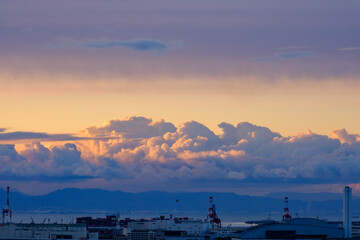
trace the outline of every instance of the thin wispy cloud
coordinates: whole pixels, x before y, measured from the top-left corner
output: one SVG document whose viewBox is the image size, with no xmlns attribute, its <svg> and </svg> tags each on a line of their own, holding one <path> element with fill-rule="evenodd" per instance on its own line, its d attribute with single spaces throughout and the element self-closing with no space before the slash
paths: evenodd
<svg viewBox="0 0 360 240">
<path fill-rule="evenodd" d="M 88 40 L 79 40 L 64 38 L 66 39 L 61 39 L 53 43 L 47 44 L 43 47 L 48 49 L 55 48 L 78 47 L 82 47 L 98 49 L 113 48 L 120 47 L 127 48 L 131 49 L 135 51 L 150 51 L 160 53 L 164 52 L 170 47 L 165 43 L 158 40 L 151 39 L 145 38 L 141 38 L 130 40 L 122 41 L 115 39 L 110 39 L 104 38 Z"/>
<path fill-rule="evenodd" d="M 253 61 L 258 62 L 263 62 L 270 61 L 273 59 L 270 57 L 257 57 L 253 58 Z"/>
<path fill-rule="evenodd" d="M 2 8 L 1 21 L 6 29 L 3 33 L 8 38 L 1 38 L 2 66 L 0 74 L 12 74 L 16 76 L 29 72 L 37 78 L 39 73 L 45 73 L 52 76 L 58 73 L 72 76 L 76 73 L 83 72 L 88 74 L 84 79 L 96 75 L 106 73 L 110 79 L 130 78 L 132 67 L 138 64 L 142 67 L 134 67 L 135 76 L 142 68 L 148 78 L 160 78 L 154 74 L 163 73 L 165 77 L 183 75 L 193 79 L 199 76 L 213 77 L 216 73 L 220 77 L 224 75 L 236 77 L 245 74 L 262 77 L 271 77 L 278 74 L 292 79 L 301 74 L 306 74 L 310 78 L 339 76 L 340 81 L 345 77 L 358 77 L 360 71 L 355 64 L 349 64 L 339 55 L 335 62 L 331 57 L 323 58 L 321 65 L 314 66 L 305 62 L 291 68 L 283 68 L 282 63 L 276 63 L 271 69 L 253 62 L 260 62 L 264 59 L 256 59 L 252 61 L 254 57 L 273 57 L 271 53 L 310 49 L 315 53 L 330 57 L 336 47 L 358 47 L 359 32 L 352 30 L 359 28 L 359 6 L 350 2 L 338 3 L 334 0 L 327 12 L 322 9 L 326 1 L 322 0 L 316 4 L 300 1 L 294 5 L 265 5 L 269 12 L 273 13 L 271 17 L 264 13 L 263 3 L 250 1 L 246 4 L 230 0 L 228 4 L 220 6 L 216 1 L 204 6 L 201 2 L 191 3 L 187 1 L 165 2 L 153 2 L 160 7 L 152 7 L 126 2 L 98 2 L 91 6 L 80 0 L 74 0 L 80 6 L 69 11 L 69 2 L 62 2 L 55 5 L 48 3 L 34 3 L 34 11 L 27 12 L 26 17 L 22 13 L 23 6 L 13 1 L 6 2 Z M 174 51 L 169 58 L 164 57 L 155 62 L 150 58 L 132 59 L 126 54 L 106 54 L 112 50 L 129 49 L 139 52 L 167 52 L 178 38 L 188 44 L 180 51 Z M 83 48 L 69 51 L 58 51 L 62 54 L 39 54 L 35 51 L 40 46 L 47 48 Z M 346 17 L 341 24 L 334 18 L 334 13 L 347 12 Z M 62 36 L 72 37 L 67 41 L 58 40 Z M 99 51 L 84 51 L 84 49 L 98 49 Z M 20 31 L 30 26 L 29 32 Z M 14 27 L 18 29 L 16 34 L 11 32 Z M 53 78 L 47 78 L 45 87 Z M 75 60 L 70 65 L 69 59 Z M 189 12 L 189 7 L 195 11 Z M 215 60 L 221 58 L 221 63 Z M 53 16 L 49 22 L 49 15 Z M 75 79 L 82 79 L 76 75 Z"/>
<path fill-rule="evenodd" d="M 291 52 L 286 52 L 274 53 L 274 57 L 282 59 L 287 59 L 304 58 L 311 58 L 316 56 L 316 54 L 314 52 L 310 51 L 289 51 Z"/>
<path fill-rule="evenodd" d="M 149 39 L 135 39 L 133 40 L 128 41 L 108 40 L 97 41 L 91 42 L 83 43 L 83 45 L 89 48 L 105 48 L 120 47 L 124 47 L 132 49 L 138 51 L 154 51 L 163 52 L 169 47 L 165 44 L 157 40 Z"/>
<path fill-rule="evenodd" d="M 1 132 L 0 130 L 0 144 L 3 143 L 17 143 L 33 141 L 37 141 L 48 142 L 55 141 L 62 142 L 60 141 L 91 140 L 108 140 L 116 138 L 116 137 L 110 135 L 93 137 L 77 136 L 74 134 L 51 134 L 40 132 L 24 132 L 20 131 L 10 132 Z"/>
<path fill-rule="evenodd" d="M 298 59 L 302 59 L 313 58 L 317 56 L 314 52 L 310 51 L 302 51 L 298 50 L 300 51 L 291 51 L 274 53 L 272 57 L 265 56 L 252 58 L 254 62 L 257 62 L 269 61 L 280 60 L 285 60 Z M 294 47 L 290 47 L 286 49 L 290 49 Z"/>
<path fill-rule="evenodd" d="M 18 131 L 16 132 L 10 132 L 0 133 L 0 141 L 4 141 L 21 140 L 37 140 L 35 139 L 42 140 L 57 140 L 61 141 L 66 140 L 74 140 L 79 138 L 69 134 L 51 134 L 36 132 L 26 132 Z"/>
<path fill-rule="evenodd" d="M 303 46 L 299 46 L 295 45 L 293 46 L 289 46 L 278 48 L 276 49 L 278 50 L 282 50 L 297 49 L 308 49 L 308 47 Z"/>
<path fill-rule="evenodd" d="M 342 51 L 356 51 L 360 50 L 360 47 L 348 47 L 344 48 L 339 48 L 335 50 Z"/>
</svg>

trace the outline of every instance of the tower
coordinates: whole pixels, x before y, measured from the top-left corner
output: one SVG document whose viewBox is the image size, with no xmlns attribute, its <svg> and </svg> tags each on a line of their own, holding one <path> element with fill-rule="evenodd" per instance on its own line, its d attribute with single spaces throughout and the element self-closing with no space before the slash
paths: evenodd
<svg viewBox="0 0 360 240">
<path fill-rule="evenodd" d="M 285 197 L 284 202 L 285 206 L 284 207 L 284 215 L 282 217 L 283 221 L 287 221 L 291 219 L 291 215 L 289 214 L 288 201 L 288 197 Z"/>
<path fill-rule="evenodd" d="M 7 187 L 7 203 L 3 209 L 2 214 L 2 220 L 3 224 L 7 222 L 12 222 L 12 210 L 10 208 L 9 195 L 9 191 L 10 187 L 8 185 Z M 5 219 L 8 218 L 8 219 L 6 222 Z"/>
<path fill-rule="evenodd" d="M 352 194 L 352 190 L 349 186 L 345 186 L 344 188 L 343 205 L 343 222 L 344 234 L 344 238 L 352 238 L 352 225 L 351 206 Z"/>
<path fill-rule="evenodd" d="M 209 198 L 209 213 L 207 217 L 208 221 L 210 218 L 210 222 L 212 226 L 213 229 L 216 225 L 216 227 L 221 228 L 221 221 L 218 217 L 216 211 L 215 205 L 213 201 L 213 197 L 211 195 Z"/>
</svg>

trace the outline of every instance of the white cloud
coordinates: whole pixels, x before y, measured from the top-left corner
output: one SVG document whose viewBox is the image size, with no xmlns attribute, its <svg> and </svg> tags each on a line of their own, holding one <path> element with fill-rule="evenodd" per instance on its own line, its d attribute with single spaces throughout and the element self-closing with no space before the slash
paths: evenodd
<svg viewBox="0 0 360 240">
<path fill-rule="evenodd" d="M 350 134 L 344 129 L 339 129 L 337 130 L 333 130 L 330 132 L 330 136 L 335 139 L 339 139 L 341 142 L 342 143 L 346 143 L 351 144 L 356 141 L 359 141 L 360 139 L 359 135 L 355 134 Z"/>
<path fill-rule="evenodd" d="M 20 179 L 32 179 L 40 181 L 81 181 L 81 179 L 94 178 L 113 180 L 121 182 L 126 180 L 126 184 L 135 187 L 157 188 L 155 184 L 165 184 L 169 187 L 192 181 L 203 182 L 204 186 L 211 187 L 211 181 L 217 181 L 226 185 L 236 182 L 272 182 L 276 183 L 289 182 L 306 184 L 313 183 L 336 183 L 341 182 L 354 183 L 359 182 L 360 170 L 360 143 L 358 135 L 350 134 L 343 129 L 331 131 L 331 137 L 314 133 L 309 130 L 294 136 L 284 137 L 267 128 L 254 125 L 246 122 L 240 123 L 235 126 L 227 123 L 222 123 L 218 126 L 223 129 L 223 135 L 217 135 L 205 126 L 195 121 L 183 123 L 177 128 L 171 123 L 163 121 L 154 122 L 150 119 L 142 117 L 130 117 L 120 120 L 112 120 L 106 123 L 101 127 L 89 127 L 79 133 L 86 137 L 90 135 L 91 139 L 82 138 L 68 143 L 46 146 L 38 142 L 22 145 L 0 145 L 1 172 L 6 174 L 3 178 Z"/>
</svg>

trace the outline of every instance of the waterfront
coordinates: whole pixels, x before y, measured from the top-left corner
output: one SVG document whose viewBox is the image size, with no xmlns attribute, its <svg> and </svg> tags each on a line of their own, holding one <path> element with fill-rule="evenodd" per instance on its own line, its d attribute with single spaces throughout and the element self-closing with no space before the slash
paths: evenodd
<svg viewBox="0 0 360 240">
<path fill-rule="evenodd" d="M 22 212 L 13 214 L 13 222 L 18 223 L 22 222 L 23 223 L 30 223 L 33 221 L 36 223 L 76 223 L 76 218 L 80 217 L 89 216 L 95 218 L 102 218 L 108 215 L 114 214 L 114 212 L 95 212 L 97 213 L 92 212 L 72 213 L 65 213 L 43 212 Z M 231 226 L 232 227 L 247 227 L 251 225 L 245 223 L 246 218 L 242 218 L 241 216 L 225 216 L 221 218 L 223 219 L 223 227 Z M 129 213 L 127 214 L 121 215 L 121 219 L 127 218 L 136 219 L 149 219 L 154 217 L 161 216 L 159 214 L 155 215 L 147 213 Z M 206 215 L 202 216 L 199 214 L 194 215 L 188 215 L 189 217 L 206 219 Z M 186 215 L 178 215 L 181 217 Z"/>
</svg>

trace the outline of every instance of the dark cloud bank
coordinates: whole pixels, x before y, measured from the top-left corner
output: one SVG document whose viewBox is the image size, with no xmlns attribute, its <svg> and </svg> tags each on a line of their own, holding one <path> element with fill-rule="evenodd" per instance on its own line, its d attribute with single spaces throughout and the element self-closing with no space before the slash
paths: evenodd
<svg viewBox="0 0 360 240">
<path fill-rule="evenodd" d="M 155 189 L 162 184 L 174 192 L 175 186 L 192 183 L 205 189 L 230 187 L 235 188 L 244 184 L 357 184 L 360 180 L 360 136 L 347 133 L 344 129 L 331 131 L 331 137 L 315 134 L 310 131 L 290 137 L 284 137 L 266 128 L 243 122 L 235 126 L 227 123 L 218 124 L 223 131 L 223 135 L 217 135 L 205 126 L 195 121 L 187 122 L 177 127 L 163 120 L 155 122 L 150 119 L 141 117 L 131 117 L 123 120 L 112 120 L 100 127 L 89 127 L 79 133 L 81 138 L 50 146 L 37 141 L 19 146 L 9 145 L 0 145 L 0 172 L 2 180 L 33 180 L 43 182 L 85 181 L 91 179 L 104 179 L 110 181 L 125 181 L 131 185 L 141 185 L 150 190 Z"/>
</svg>

